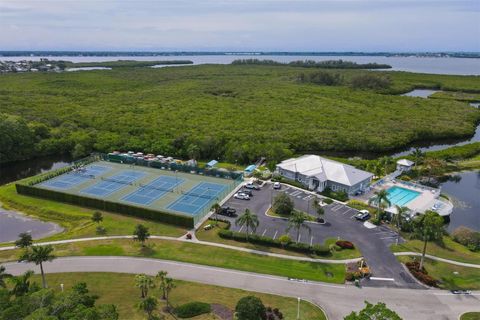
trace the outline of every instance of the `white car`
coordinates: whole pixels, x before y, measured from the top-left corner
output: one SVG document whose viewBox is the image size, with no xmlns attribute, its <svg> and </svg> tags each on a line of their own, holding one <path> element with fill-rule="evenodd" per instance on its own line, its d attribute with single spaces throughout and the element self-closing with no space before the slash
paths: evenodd
<svg viewBox="0 0 480 320">
<path fill-rule="evenodd" d="M 281 184 L 279 182 L 275 182 L 273 185 L 273 188 L 276 189 L 281 189 Z"/>
<path fill-rule="evenodd" d="M 245 184 L 244 187 L 248 189 L 250 189 L 259 190 L 260 188 L 259 186 L 251 182 L 249 182 Z"/>
<path fill-rule="evenodd" d="M 239 199 L 246 200 L 250 200 L 250 198 L 248 194 L 241 192 L 239 192 L 234 195 L 234 198 Z"/>
</svg>

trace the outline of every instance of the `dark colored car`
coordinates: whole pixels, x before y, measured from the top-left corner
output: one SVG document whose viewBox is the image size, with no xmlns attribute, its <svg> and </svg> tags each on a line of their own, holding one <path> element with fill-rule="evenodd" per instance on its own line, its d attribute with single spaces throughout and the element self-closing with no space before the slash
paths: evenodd
<svg viewBox="0 0 480 320">
<path fill-rule="evenodd" d="M 223 215 L 231 217 L 235 217 L 237 216 L 236 211 L 236 209 L 229 207 L 222 207 L 220 214 Z"/>
</svg>

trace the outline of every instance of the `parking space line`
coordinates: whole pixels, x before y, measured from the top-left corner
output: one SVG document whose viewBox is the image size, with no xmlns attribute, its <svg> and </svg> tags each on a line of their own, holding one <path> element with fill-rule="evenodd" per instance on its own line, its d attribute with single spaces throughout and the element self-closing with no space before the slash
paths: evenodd
<svg viewBox="0 0 480 320">
<path fill-rule="evenodd" d="M 275 235 L 274 233 L 273 239 L 275 239 L 277 234 L 278 230 L 275 230 Z"/>
<path fill-rule="evenodd" d="M 350 211 L 351 209 L 352 208 L 348 208 L 345 212 L 341 213 L 344 215 Z"/>
<path fill-rule="evenodd" d="M 312 198 L 314 196 L 310 195 L 309 195 L 305 197 L 304 196 L 303 200 L 308 200 Z"/>
<path fill-rule="evenodd" d="M 351 216 L 350 219 L 354 219 L 356 215 L 357 214 L 355 214 Z"/>
<path fill-rule="evenodd" d="M 267 230 L 266 228 L 262 234 L 262 236 L 264 236 Z"/>
<path fill-rule="evenodd" d="M 394 239 L 397 237 L 395 236 L 391 236 L 389 237 L 382 237 L 378 239 Z"/>
<path fill-rule="evenodd" d="M 313 236 L 311 236 L 310 246 L 314 245 L 313 244 Z"/>
<path fill-rule="evenodd" d="M 242 225 L 238 232 L 241 232 L 244 226 L 245 225 Z"/>
<path fill-rule="evenodd" d="M 340 205 L 337 205 L 336 207 L 332 208 L 333 209 L 331 210 L 336 212 L 344 206 Z"/>
<path fill-rule="evenodd" d="M 301 234 L 299 234 L 299 236 L 297 240 L 297 242 L 300 242 L 301 240 Z"/>
<path fill-rule="evenodd" d="M 299 195 L 298 194 L 302 192 L 297 190 L 293 192 L 290 194 L 293 196 Z"/>
</svg>

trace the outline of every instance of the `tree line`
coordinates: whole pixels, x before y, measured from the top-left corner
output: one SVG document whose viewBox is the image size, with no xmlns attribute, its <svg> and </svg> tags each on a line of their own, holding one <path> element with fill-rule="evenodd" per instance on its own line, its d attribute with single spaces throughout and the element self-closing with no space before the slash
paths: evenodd
<svg viewBox="0 0 480 320">
<path fill-rule="evenodd" d="M 369 63 L 360 64 L 355 62 L 342 60 L 343 59 L 335 60 L 316 61 L 314 60 L 298 60 L 285 63 L 267 59 L 266 60 L 256 59 L 236 59 L 230 64 L 237 65 L 257 65 L 280 66 L 284 66 L 286 65 L 295 67 L 312 68 L 337 69 L 389 69 L 393 67 L 387 64 Z"/>
</svg>

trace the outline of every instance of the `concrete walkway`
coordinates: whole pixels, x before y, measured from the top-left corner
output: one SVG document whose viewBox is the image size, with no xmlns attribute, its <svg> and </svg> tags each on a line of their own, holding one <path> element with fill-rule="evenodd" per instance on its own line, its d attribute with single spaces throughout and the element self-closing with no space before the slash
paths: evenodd
<svg viewBox="0 0 480 320">
<path fill-rule="evenodd" d="M 434 260 L 447 263 L 465 267 L 477 268 L 480 269 L 480 265 L 478 264 L 465 263 L 443 258 L 438 257 L 431 255 L 426 254 L 425 257 Z M 422 256 L 422 254 L 417 252 L 397 252 L 393 254 L 396 256 Z"/>
<path fill-rule="evenodd" d="M 178 238 L 163 236 L 150 236 L 150 239 L 157 239 L 173 241 L 177 241 L 197 244 L 217 247 L 250 253 L 260 255 L 285 259 L 312 262 L 334 264 L 342 264 L 359 261 L 361 258 L 339 260 L 327 259 L 318 259 L 288 255 L 274 253 L 251 249 L 228 245 L 225 244 L 201 241 L 195 238 L 191 240 L 185 239 L 185 236 Z M 105 236 L 103 237 L 96 237 L 73 239 L 44 242 L 34 243 L 34 245 L 52 245 L 91 241 L 119 239 L 133 239 L 133 236 Z M 0 251 L 4 251 L 18 249 L 14 246 L 10 246 L 6 247 L 0 247 Z"/>
</svg>

